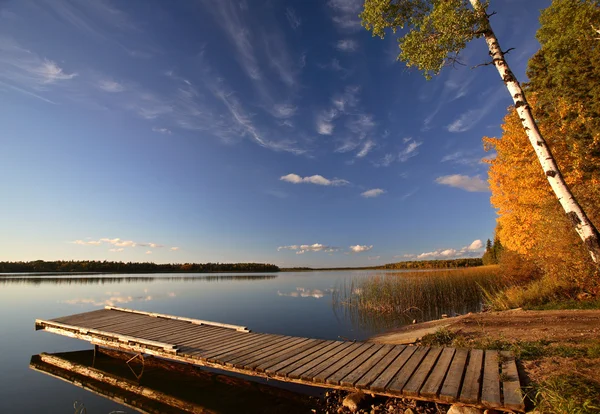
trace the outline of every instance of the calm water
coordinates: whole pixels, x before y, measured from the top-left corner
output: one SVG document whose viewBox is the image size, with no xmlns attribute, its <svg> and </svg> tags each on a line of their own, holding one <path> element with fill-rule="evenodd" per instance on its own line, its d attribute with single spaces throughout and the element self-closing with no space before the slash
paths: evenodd
<svg viewBox="0 0 600 414">
<path fill-rule="evenodd" d="M 109 305 L 183 316 L 247 326 L 252 331 L 327 339 L 344 338 L 362 340 L 387 328 L 402 325 L 405 321 L 389 320 L 376 326 L 358 322 L 352 314 L 332 305 L 331 291 L 350 279 L 365 277 L 379 272 L 347 272 L 312 272 L 232 275 L 214 274 L 183 275 L 179 274 L 9 277 L 0 276 L 0 309 L 3 315 L 0 326 L 0 412 L 49 412 L 72 413 L 74 401 L 84 402 L 88 413 L 108 413 L 113 410 L 133 411 L 96 395 L 28 368 L 31 356 L 43 352 L 61 352 L 92 348 L 88 343 L 40 331 L 34 331 L 34 319 L 39 318 L 47 319 L 96 309 Z"/>
</svg>

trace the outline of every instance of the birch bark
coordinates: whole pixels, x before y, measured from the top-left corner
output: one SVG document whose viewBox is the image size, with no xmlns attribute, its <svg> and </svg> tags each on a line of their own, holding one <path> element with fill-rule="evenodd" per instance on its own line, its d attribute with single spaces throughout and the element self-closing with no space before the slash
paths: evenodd
<svg viewBox="0 0 600 414">
<path fill-rule="evenodd" d="M 488 15 L 479 0 L 469 0 L 473 8 L 482 15 L 483 27 L 483 34 L 489 50 L 494 65 L 498 71 L 512 98 L 524 129 L 541 165 L 545 175 L 552 189 L 570 221 L 587 248 L 592 259 L 596 265 L 600 265 L 600 236 L 597 230 L 575 198 L 565 181 L 552 154 L 535 121 L 531 108 L 519 83 L 507 63 L 498 41 L 490 25 Z"/>
</svg>

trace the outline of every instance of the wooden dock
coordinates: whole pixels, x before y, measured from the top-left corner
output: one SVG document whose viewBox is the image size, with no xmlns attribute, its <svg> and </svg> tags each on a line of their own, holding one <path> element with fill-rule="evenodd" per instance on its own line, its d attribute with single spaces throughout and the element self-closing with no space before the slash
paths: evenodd
<svg viewBox="0 0 600 414">
<path fill-rule="evenodd" d="M 394 397 L 404 397 L 444 403 L 453 403 L 505 411 L 525 411 L 515 359 L 507 352 L 396 345 L 386 345 L 364 342 L 337 341 L 269 334 L 252 333 L 246 327 L 112 307 L 104 309 L 48 320 L 35 320 L 36 329 L 85 340 L 95 345 L 154 356 L 243 374 L 308 385 L 352 391 L 361 390 L 365 392 Z"/>
</svg>

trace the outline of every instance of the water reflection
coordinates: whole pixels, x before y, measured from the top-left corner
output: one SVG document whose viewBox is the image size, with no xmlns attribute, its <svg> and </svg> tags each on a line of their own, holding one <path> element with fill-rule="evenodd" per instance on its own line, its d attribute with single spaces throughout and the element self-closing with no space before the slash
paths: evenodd
<svg viewBox="0 0 600 414">
<path fill-rule="evenodd" d="M 135 282 L 162 282 L 166 281 L 179 282 L 208 282 L 253 281 L 274 279 L 278 277 L 277 275 L 202 275 L 189 276 L 116 276 L 112 275 L 98 276 L 75 276 L 71 275 L 65 276 L 0 276 L 0 285 L 9 284 L 29 284 L 33 285 L 48 284 L 64 284 L 68 285 L 73 284 L 91 285 L 102 284 L 111 284 Z"/>
<path fill-rule="evenodd" d="M 127 365 L 126 361 L 131 358 L 130 354 L 101 348 L 94 359 L 93 351 L 81 351 L 31 356 L 30 368 L 34 370 L 54 377 L 141 412 L 150 413 L 184 413 L 195 412 L 210 413 L 214 412 L 227 413 L 305 413 L 316 407 L 317 400 L 304 394 L 271 386 L 237 377 L 227 376 L 188 365 L 152 358 L 145 358 L 143 373 L 139 382 L 130 369 L 140 372 L 141 366 L 138 360 Z M 85 408 L 86 400 L 74 402 L 80 408 Z M 297 390 L 310 391 L 314 395 L 314 390 L 306 387 Z"/>
<path fill-rule="evenodd" d="M 277 291 L 278 296 L 299 297 L 304 297 L 302 298 L 310 297 L 319 299 L 327 295 L 331 294 L 332 289 L 327 289 L 323 290 L 317 289 L 309 289 L 301 287 L 297 287 L 296 290 L 288 293 Z"/>
</svg>

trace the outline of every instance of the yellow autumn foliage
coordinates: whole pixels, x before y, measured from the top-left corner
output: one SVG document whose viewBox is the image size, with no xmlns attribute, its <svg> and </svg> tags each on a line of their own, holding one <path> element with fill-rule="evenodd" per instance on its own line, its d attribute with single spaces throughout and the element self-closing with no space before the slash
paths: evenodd
<svg viewBox="0 0 600 414">
<path fill-rule="evenodd" d="M 503 133 L 501 138 L 483 138 L 484 146 L 487 151 L 495 150 L 498 156 L 489 162 L 489 183 L 492 194 L 491 203 L 497 210 L 497 235 L 505 248 L 520 255 L 537 266 L 546 277 L 567 282 L 578 288 L 597 289 L 597 283 L 593 275 L 594 269 L 588 254 L 568 220 L 551 189 L 514 108 L 510 108 L 502 126 Z M 568 184 L 593 223 L 600 224 L 600 179 L 597 166 L 600 166 L 600 160 L 594 152 L 578 146 L 578 141 L 571 138 L 586 125 L 585 111 L 579 110 L 576 103 L 570 103 L 559 99 L 555 104 L 556 112 L 545 118 L 540 127 Z M 535 95 L 529 101 L 535 109 Z M 594 142 L 600 140 L 600 136 L 594 136 Z"/>
</svg>

